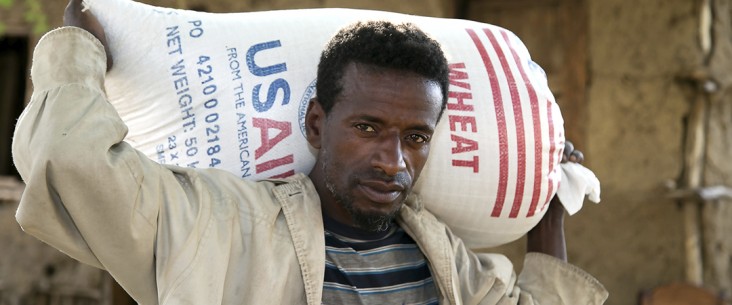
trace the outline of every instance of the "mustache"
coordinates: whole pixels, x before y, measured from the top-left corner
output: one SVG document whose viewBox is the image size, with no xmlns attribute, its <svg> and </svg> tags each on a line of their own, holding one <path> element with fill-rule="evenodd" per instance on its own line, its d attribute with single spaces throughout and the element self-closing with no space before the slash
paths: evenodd
<svg viewBox="0 0 732 305">
<path fill-rule="evenodd" d="M 388 175 L 381 170 L 371 169 L 367 173 L 360 175 L 359 179 L 366 180 L 371 180 L 382 181 L 386 183 L 395 183 L 405 188 L 411 188 L 412 184 L 412 180 L 409 174 L 405 172 L 399 172 L 393 176 Z"/>
</svg>

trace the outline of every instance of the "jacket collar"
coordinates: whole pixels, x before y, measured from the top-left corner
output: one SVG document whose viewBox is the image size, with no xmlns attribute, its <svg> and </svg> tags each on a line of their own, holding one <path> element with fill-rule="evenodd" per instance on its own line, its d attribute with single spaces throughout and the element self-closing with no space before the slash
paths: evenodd
<svg viewBox="0 0 732 305">
<path fill-rule="evenodd" d="M 426 210 L 419 198 L 416 194 L 411 194 L 400 211 L 397 220 L 399 224 L 415 241 L 429 262 L 435 282 L 438 286 L 440 295 L 447 304 L 458 304 L 458 288 L 454 279 L 454 269 L 455 263 L 453 253 L 452 244 L 446 233 L 447 227 Z"/>
<path fill-rule="evenodd" d="M 304 283 L 307 304 L 314 305 L 321 305 L 325 265 L 325 248 L 323 223 L 319 198 L 312 183 L 308 177 L 301 173 L 289 179 L 280 181 L 272 180 L 277 185 L 273 190 L 274 195 L 280 203 L 290 232 Z"/>
<path fill-rule="evenodd" d="M 293 242 L 305 286 L 307 304 L 314 305 L 321 305 L 325 263 L 325 247 L 323 222 L 319 196 L 310 179 L 301 173 L 290 178 L 282 180 L 269 180 L 276 184 L 273 193 L 281 205 Z M 445 233 L 447 228 L 425 209 L 423 204 L 415 194 L 410 194 L 398 215 L 397 221 L 402 228 L 415 240 L 430 264 L 434 279 L 438 286 L 440 295 L 449 304 L 457 304 L 458 289 L 454 280 L 453 268 L 455 264 L 450 241 Z"/>
</svg>

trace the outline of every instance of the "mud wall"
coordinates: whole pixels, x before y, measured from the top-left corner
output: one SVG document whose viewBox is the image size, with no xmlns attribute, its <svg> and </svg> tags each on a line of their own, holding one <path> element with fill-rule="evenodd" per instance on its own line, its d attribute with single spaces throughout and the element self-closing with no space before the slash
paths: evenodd
<svg viewBox="0 0 732 305">
<path fill-rule="evenodd" d="M 590 0 L 589 4 L 590 70 L 591 80 L 589 84 L 587 148 L 591 166 L 603 183 L 603 204 L 589 207 L 581 216 L 570 220 L 567 228 L 572 239 L 570 255 L 589 271 L 596 274 L 612 293 L 608 304 L 634 304 L 639 291 L 670 282 L 684 281 L 685 276 L 683 211 L 675 200 L 666 199 L 667 190 L 663 185 L 668 181 L 676 181 L 681 177 L 683 166 L 685 123 L 694 94 L 685 81 L 693 71 L 703 64 L 698 38 L 700 1 L 674 0 L 627 1 L 623 0 L 598 1 Z"/>
</svg>

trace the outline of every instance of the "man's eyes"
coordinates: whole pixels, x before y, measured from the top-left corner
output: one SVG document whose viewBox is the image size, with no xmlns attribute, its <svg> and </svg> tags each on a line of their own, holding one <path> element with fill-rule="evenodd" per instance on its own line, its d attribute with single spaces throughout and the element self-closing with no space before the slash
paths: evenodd
<svg viewBox="0 0 732 305">
<path fill-rule="evenodd" d="M 430 138 L 428 136 L 419 134 L 412 134 L 407 136 L 407 139 L 413 142 L 418 143 L 425 143 L 429 142 Z"/>
<path fill-rule="evenodd" d="M 371 133 L 376 131 L 375 130 L 374 127 L 367 124 L 356 124 L 355 126 L 359 131 Z"/>
<path fill-rule="evenodd" d="M 410 134 L 405 137 L 405 140 L 415 143 L 421 144 L 424 143 L 428 143 L 430 140 L 430 136 L 418 133 L 413 133 L 415 134 Z M 357 130 L 363 133 L 371 134 L 375 134 L 377 132 L 375 127 L 371 125 L 362 123 L 354 124 L 354 126 Z"/>
</svg>

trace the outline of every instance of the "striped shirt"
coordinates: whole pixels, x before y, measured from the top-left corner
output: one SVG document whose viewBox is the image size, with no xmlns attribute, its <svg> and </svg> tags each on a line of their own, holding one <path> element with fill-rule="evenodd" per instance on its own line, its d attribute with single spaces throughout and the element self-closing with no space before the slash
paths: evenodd
<svg viewBox="0 0 732 305">
<path fill-rule="evenodd" d="M 415 242 L 404 230 L 394 223 L 384 232 L 369 232 L 342 224 L 324 215 L 326 254 L 324 286 L 322 303 L 327 305 L 334 304 L 352 305 L 373 304 L 438 304 L 437 291 L 430 272 L 428 262 Z"/>
</svg>

